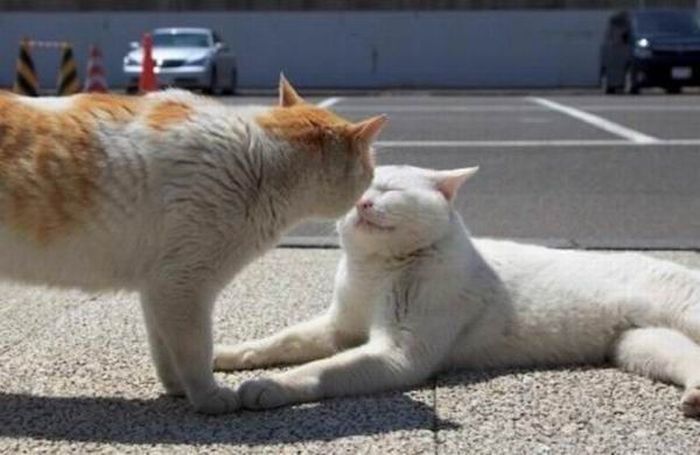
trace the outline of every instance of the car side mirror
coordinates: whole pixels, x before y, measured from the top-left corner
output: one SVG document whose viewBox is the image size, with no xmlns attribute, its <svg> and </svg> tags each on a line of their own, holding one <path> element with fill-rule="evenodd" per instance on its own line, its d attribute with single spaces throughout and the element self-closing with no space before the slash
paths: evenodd
<svg viewBox="0 0 700 455">
<path fill-rule="evenodd" d="M 139 48 L 140 46 L 138 42 L 137 41 L 133 41 L 129 43 L 129 45 L 130 49 L 135 50 Z"/>
<path fill-rule="evenodd" d="M 229 46 L 226 44 L 222 42 L 217 42 L 215 46 L 218 51 L 227 51 L 229 50 Z"/>
</svg>

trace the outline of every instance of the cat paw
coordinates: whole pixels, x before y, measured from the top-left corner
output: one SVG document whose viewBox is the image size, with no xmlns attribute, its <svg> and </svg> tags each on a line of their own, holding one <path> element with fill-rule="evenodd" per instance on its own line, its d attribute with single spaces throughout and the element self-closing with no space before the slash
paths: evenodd
<svg viewBox="0 0 700 455">
<path fill-rule="evenodd" d="M 218 387 L 207 394 L 192 400 L 191 401 L 196 412 L 211 415 L 219 415 L 233 412 L 239 409 L 241 405 L 237 392 L 231 389 L 223 387 Z"/>
<path fill-rule="evenodd" d="M 214 371 L 228 371 L 252 369 L 260 365 L 261 361 L 256 351 L 252 349 L 242 349 L 230 346 L 217 346 L 214 348 L 213 365 Z"/>
<path fill-rule="evenodd" d="M 274 408 L 289 404 L 293 401 L 290 393 L 284 386 L 272 379 L 266 378 L 257 378 L 245 381 L 240 385 L 238 390 L 242 404 L 245 408 L 254 410 Z"/>
<path fill-rule="evenodd" d="M 681 400 L 681 408 L 685 416 L 690 417 L 700 417 L 700 388 L 694 388 L 686 391 L 683 396 Z"/>
<path fill-rule="evenodd" d="M 166 395 L 174 397 L 185 397 L 186 393 L 184 389 L 177 383 L 167 383 L 163 382 L 163 386 Z"/>
</svg>

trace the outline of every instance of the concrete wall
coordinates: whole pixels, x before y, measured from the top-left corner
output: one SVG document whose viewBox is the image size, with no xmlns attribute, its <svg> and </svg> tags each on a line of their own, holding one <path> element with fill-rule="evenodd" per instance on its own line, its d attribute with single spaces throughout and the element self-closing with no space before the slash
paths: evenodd
<svg viewBox="0 0 700 455">
<path fill-rule="evenodd" d="M 98 0 L 0 0 L 0 10 L 31 11 L 139 11 L 204 11 L 209 10 L 224 11 L 229 10 L 284 11 L 377 10 L 486 10 L 519 9 L 568 9 L 573 10 L 619 8 L 617 9 L 663 7 L 695 8 L 697 0 L 616 0 L 612 2 L 608 0 Z"/>
<path fill-rule="evenodd" d="M 133 12 L 42 13 L 8 12 L 0 14 L 0 86 L 9 86 L 13 81 L 18 42 L 23 35 L 36 39 L 73 41 L 82 78 L 88 45 L 94 42 L 102 47 L 108 79 L 111 86 L 122 85 L 121 63 L 129 42 L 138 39 L 143 31 L 160 26 L 207 26 L 216 29 L 238 54 L 239 82 L 242 88 L 273 87 L 281 69 L 300 87 L 379 88 L 390 87 L 450 88 L 457 87 L 547 87 L 589 86 L 597 83 L 598 49 L 609 11 L 466 11 L 410 12 L 202 12 L 179 13 Z M 55 87 L 58 64 L 57 51 L 37 50 L 34 55 L 42 87 Z"/>
</svg>

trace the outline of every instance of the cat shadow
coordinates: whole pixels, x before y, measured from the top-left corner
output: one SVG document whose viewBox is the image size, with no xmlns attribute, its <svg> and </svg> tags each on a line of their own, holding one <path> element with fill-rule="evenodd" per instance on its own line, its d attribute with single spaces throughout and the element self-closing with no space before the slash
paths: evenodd
<svg viewBox="0 0 700 455">
<path fill-rule="evenodd" d="M 402 393 L 393 393 L 376 396 L 329 400 L 319 403 L 259 412 L 243 411 L 231 415 L 214 417 L 195 414 L 184 400 L 164 396 L 153 400 L 82 397 L 52 397 L 4 393 L 0 393 L 0 437 L 39 439 L 43 440 L 138 444 L 241 444 L 250 445 L 332 440 L 341 437 L 382 434 L 396 431 L 427 430 L 456 427 L 452 423 L 439 420 L 431 405 L 414 399 Z"/>
</svg>

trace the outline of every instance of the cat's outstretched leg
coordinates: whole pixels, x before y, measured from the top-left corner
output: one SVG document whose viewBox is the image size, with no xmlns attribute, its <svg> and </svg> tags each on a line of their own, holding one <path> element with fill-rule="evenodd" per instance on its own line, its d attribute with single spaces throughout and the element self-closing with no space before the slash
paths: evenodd
<svg viewBox="0 0 700 455">
<path fill-rule="evenodd" d="M 338 330 L 334 320 L 329 313 L 316 318 L 293 325 L 271 336 L 231 346 L 219 345 L 214 348 L 214 369 L 218 371 L 227 371 L 258 368 L 286 364 L 296 364 L 327 357 L 352 345 L 354 340 L 358 340 L 361 335 L 355 336 Z"/>
<path fill-rule="evenodd" d="M 430 343 L 430 352 L 424 348 L 429 345 L 417 338 L 403 339 L 382 336 L 371 340 L 367 343 L 324 359 L 315 361 L 274 376 L 249 380 L 240 385 L 239 392 L 242 404 L 249 409 L 263 409 L 339 396 L 355 395 L 403 388 L 419 384 L 428 378 L 437 368 L 447 348 L 440 343 Z"/>
<path fill-rule="evenodd" d="M 614 360 L 617 365 L 626 370 L 654 378 L 674 383 L 683 386 L 685 390 L 681 402 L 681 408 L 686 416 L 700 416 L 700 346 L 681 332 L 672 329 L 662 328 L 641 328 L 627 331 L 621 336 L 614 349 Z"/>
<path fill-rule="evenodd" d="M 149 333 L 153 331 L 154 336 L 149 336 L 151 342 L 157 341 L 151 348 L 159 357 L 169 359 L 171 363 L 155 360 L 160 375 L 165 373 L 166 377 L 174 370 L 187 397 L 197 411 L 208 414 L 219 414 L 231 412 L 240 407 L 237 394 L 231 389 L 219 386 L 216 382 L 211 369 L 212 354 L 211 311 L 213 299 L 188 289 L 179 289 L 175 286 L 167 285 L 163 287 L 153 287 L 142 295 L 144 310 L 149 327 Z M 172 384 L 164 382 L 166 388 Z"/>
</svg>

